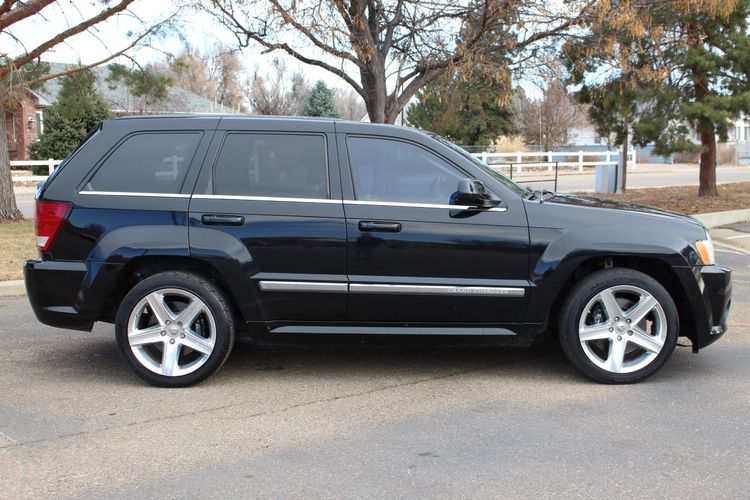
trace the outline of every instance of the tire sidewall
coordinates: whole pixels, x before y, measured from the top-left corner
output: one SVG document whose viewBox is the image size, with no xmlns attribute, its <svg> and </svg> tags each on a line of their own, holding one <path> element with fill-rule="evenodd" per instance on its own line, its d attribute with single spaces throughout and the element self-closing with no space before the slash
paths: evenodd
<svg viewBox="0 0 750 500">
<path fill-rule="evenodd" d="M 121 303 L 116 316 L 115 335 L 119 350 L 132 370 L 136 375 L 150 384 L 162 387 L 183 387 L 200 382 L 218 370 L 227 358 L 233 344 L 233 335 L 234 327 L 231 315 L 227 311 L 220 292 L 208 282 L 196 276 L 191 276 L 184 273 L 162 273 L 146 279 L 131 289 Z M 130 347 L 128 339 L 128 322 L 133 309 L 144 297 L 153 292 L 165 288 L 176 288 L 192 293 L 204 302 L 214 317 L 216 328 L 216 339 L 213 351 L 206 362 L 194 372 L 180 376 L 166 376 L 155 373 L 146 368 L 138 361 Z"/>
<path fill-rule="evenodd" d="M 560 322 L 560 342 L 563 350 L 572 363 L 592 379 L 606 383 L 633 383 L 646 379 L 660 369 L 672 354 L 676 345 L 679 334 L 679 317 L 673 299 L 662 285 L 652 277 L 637 271 L 626 269 L 609 269 L 595 273 L 578 283 L 564 303 Z M 586 305 L 597 294 L 606 289 L 618 285 L 629 285 L 641 288 L 651 294 L 660 304 L 665 314 L 667 323 L 667 333 L 665 342 L 661 351 L 651 363 L 637 371 L 628 373 L 613 373 L 596 366 L 586 355 L 580 342 L 578 331 L 580 318 Z"/>
</svg>

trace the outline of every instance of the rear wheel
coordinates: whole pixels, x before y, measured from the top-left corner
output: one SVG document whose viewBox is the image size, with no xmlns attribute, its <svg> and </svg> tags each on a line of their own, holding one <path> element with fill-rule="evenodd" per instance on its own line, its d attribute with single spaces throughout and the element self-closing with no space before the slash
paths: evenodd
<svg viewBox="0 0 750 500">
<path fill-rule="evenodd" d="M 670 295 L 659 282 L 647 275 L 630 269 L 607 269 L 588 276 L 575 286 L 562 305 L 560 321 L 560 341 L 566 355 L 579 369 L 592 379 L 607 383 L 630 383 L 642 380 L 656 372 L 667 360 L 675 348 L 679 330 L 679 321 L 676 307 Z"/>
<path fill-rule="evenodd" d="M 149 277 L 134 287 L 124 298 L 118 311 L 116 322 L 116 336 L 119 349 L 135 374 L 153 385 L 169 387 L 183 387 L 200 382 L 218 370 L 226 360 L 231 350 L 235 336 L 232 312 L 224 296 L 212 283 L 197 275 L 183 272 L 166 272 Z"/>
</svg>

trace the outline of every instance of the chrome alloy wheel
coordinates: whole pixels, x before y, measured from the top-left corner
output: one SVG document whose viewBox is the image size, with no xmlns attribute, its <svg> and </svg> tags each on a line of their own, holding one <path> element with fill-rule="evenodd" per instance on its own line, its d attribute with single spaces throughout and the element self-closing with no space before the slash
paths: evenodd
<svg viewBox="0 0 750 500">
<path fill-rule="evenodd" d="M 214 349 L 216 338 L 216 325 L 214 317 L 207 305 L 195 295 L 185 290 L 174 288 L 166 288 L 151 292 L 138 302 L 131 312 L 127 323 L 127 336 L 131 351 L 142 366 L 155 373 L 166 376 L 180 376 L 192 373 L 206 363 Z"/>
<path fill-rule="evenodd" d="M 579 338 L 583 351 L 589 360 L 597 366 L 612 373 L 630 373 L 641 369 L 653 362 L 662 350 L 667 338 L 668 327 L 665 313 L 660 303 L 648 292 L 638 287 L 630 285 L 618 285 L 606 289 L 597 294 L 586 304 L 581 315 L 578 328 Z"/>
</svg>

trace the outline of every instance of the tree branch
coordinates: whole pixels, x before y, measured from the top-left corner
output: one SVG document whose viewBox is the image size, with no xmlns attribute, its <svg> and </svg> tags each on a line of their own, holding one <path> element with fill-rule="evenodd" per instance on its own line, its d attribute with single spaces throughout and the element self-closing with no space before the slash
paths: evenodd
<svg viewBox="0 0 750 500">
<path fill-rule="evenodd" d="M 123 0 L 113 7 L 102 10 L 99 14 L 88 19 L 62 32 L 46 41 L 30 51 L 14 59 L 0 67 L 0 78 L 4 77 L 10 71 L 14 68 L 20 67 L 36 59 L 49 49 L 60 43 L 70 37 L 85 31 L 95 25 L 128 8 L 135 0 Z"/>
<path fill-rule="evenodd" d="M 5 1 L 1 10 L 5 10 L 5 13 L 0 15 L 0 30 L 4 30 L 13 24 L 37 13 L 47 6 L 55 2 L 55 0 L 32 0 L 25 2 L 19 2 Z M 18 3 L 18 7 L 12 8 L 12 3 Z"/>
</svg>

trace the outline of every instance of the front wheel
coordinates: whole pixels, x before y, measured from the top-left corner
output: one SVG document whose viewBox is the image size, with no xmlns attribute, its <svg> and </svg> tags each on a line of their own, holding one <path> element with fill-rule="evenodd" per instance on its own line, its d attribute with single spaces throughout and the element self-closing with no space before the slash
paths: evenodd
<svg viewBox="0 0 750 500">
<path fill-rule="evenodd" d="M 606 383 L 629 383 L 641 381 L 656 372 L 669 358 L 676 345 L 679 329 L 679 321 L 676 307 L 669 293 L 659 282 L 647 275 L 634 270 L 613 268 L 596 272 L 576 284 L 562 305 L 559 327 L 561 345 L 566 355 L 575 366 L 592 379 Z"/>
<path fill-rule="evenodd" d="M 224 296 L 212 283 L 197 275 L 183 272 L 164 272 L 145 279 L 130 290 L 121 303 L 116 318 L 116 339 L 121 353 L 137 376 L 154 385 L 166 387 L 182 387 L 198 383 L 218 370 L 229 356 L 234 340 L 234 326 L 232 312 Z"/>
</svg>

